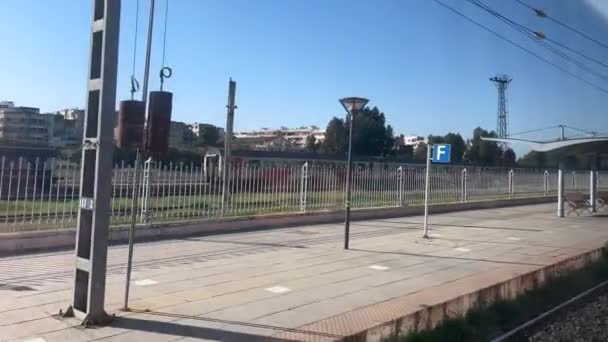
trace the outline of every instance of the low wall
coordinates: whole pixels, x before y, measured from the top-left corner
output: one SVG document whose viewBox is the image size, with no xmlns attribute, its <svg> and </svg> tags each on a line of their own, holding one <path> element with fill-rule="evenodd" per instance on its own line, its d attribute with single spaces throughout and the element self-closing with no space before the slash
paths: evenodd
<svg viewBox="0 0 608 342">
<path fill-rule="evenodd" d="M 137 226 L 136 241 L 146 241 L 176 238 L 188 236 L 222 234 L 251 231 L 282 228 L 306 225 L 326 224 L 344 222 L 344 211 L 333 211 L 329 212 L 319 212 L 273 215 L 217 219 L 209 220 L 143 224 Z M 73 249 L 75 242 L 75 230 L 71 229 L 64 230 L 31 232 L 19 232 L 0 235 L 0 255 L 8 255 L 44 251 Z M 431 214 L 468 210 L 495 208 L 556 202 L 557 197 L 546 197 L 503 200 L 478 201 L 462 203 L 452 203 L 431 205 L 429 210 Z M 364 209 L 352 210 L 351 219 L 355 221 L 422 215 L 424 210 L 423 206 L 406 206 L 404 207 Z M 111 229 L 109 238 L 111 243 L 118 244 L 128 241 L 129 226 L 118 226 Z"/>
<path fill-rule="evenodd" d="M 385 320 L 370 322 L 368 328 L 362 327 L 360 332 L 350 334 L 341 341 L 383 341 L 386 337 L 409 332 L 431 330 L 447 319 L 463 317 L 472 309 L 482 305 L 488 305 L 501 300 L 513 300 L 528 290 L 541 286 L 548 280 L 581 268 L 588 264 L 597 260 L 602 256 L 603 248 L 599 245 L 585 252 L 576 251 L 574 255 L 568 255 L 560 257 L 551 264 L 541 267 L 531 267 L 527 270 L 514 268 L 512 273 L 507 275 L 503 272 L 498 272 L 478 275 L 470 279 L 458 280 L 451 284 L 447 284 L 444 289 L 436 288 L 425 290 L 413 295 L 408 298 L 408 304 L 419 302 L 424 303 L 432 303 L 412 312 L 403 311 L 400 315 L 393 312 L 394 316 Z M 459 293 L 459 289 L 470 289 L 473 282 L 478 286 L 478 290 L 465 293 Z"/>
</svg>

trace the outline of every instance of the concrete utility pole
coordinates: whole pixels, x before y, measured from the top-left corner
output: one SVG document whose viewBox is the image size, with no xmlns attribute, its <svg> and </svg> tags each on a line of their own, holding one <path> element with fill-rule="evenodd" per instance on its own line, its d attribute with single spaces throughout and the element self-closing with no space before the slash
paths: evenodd
<svg viewBox="0 0 608 342">
<path fill-rule="evenodd" d="M 75 272 L 73 302 L 66 315 L 72 314 L 82 319 L 84 325 L 94 325 L 107 323 L 110 319 L 104 309 L 109 222 L 111 177 L 113 145 L 113 132 L 115 120 L 116 88 L 121 0 L 93 0 L 93 13 L 90 52 L 89 75 L 87 85 L 87 102 L 84 123 L 83 143 L 80 184 L 80 199 L 77 224 Z"/>
<path fill-rule="evenodd" d="M 222 161 L 222 216 L 225 211 L 230 194 L 228 185 L 230 181 L 228 174 L 231 160 L 231 155 L 234 118 L 234 114 L 236 107 L 235 103 L 236 87 L 236 82 L 231 79 L 229 81 L 229 89 L 227 109 L 227 113 L 226 128 L 224 140 L 224 157 Z"/>
<path fill-rule="evenodd" d="M 148 99 L 148 92 L 149 74 L 151 54 L 152 43 L 153 31 L 154 20 L 155 4 L 155 0 L 150 0 L 150 6 L 148 27 L 146 55 L 145 60 L 144 75 L 142 91 L 142 100 L 145 104 Z"/>
</svg>

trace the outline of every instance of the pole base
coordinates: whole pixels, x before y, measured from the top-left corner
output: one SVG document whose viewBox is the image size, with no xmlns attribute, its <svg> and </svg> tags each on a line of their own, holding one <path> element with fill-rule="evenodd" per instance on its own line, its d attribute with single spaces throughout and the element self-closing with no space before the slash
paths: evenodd
<svg viewBox="0 0 608 342">
<path fill-rule="evenodd" d="M 110 324 L 114 319 L 116 315 L 108 315 L 105 311 L 100 314 L 102 315 L 97 315 L 94 317 L 90 314 L 85 315 L 82 320 L 81 325 L 88 328 L 88 327 L 101 326 L 106 326 Z M 61 318 L 81 318 L 81 313 L 77 314 L 71 305 L 64 311 L 60 309 L 58 316 Z"/>
<path fill-rule="evenodd" d="M 74 311 L 72 306 L 70 306 L 66 309 L 65 313 L 64 311 L 60 309 L 59 314 L 60 317 L 63 318 L 70 318 L 75 317 Z"/>
<path fill-rule="evenodd" d="M 81 325 L 87 328 L 89 327 L 100 326 L 106 326 L 110 324 L 114 319 L 116 315 L 109 315 L 104 311 L 100 315 L 96 315 L 94 318 L 91 314 L 87 315 L 81 323 Z"/>
</svg>

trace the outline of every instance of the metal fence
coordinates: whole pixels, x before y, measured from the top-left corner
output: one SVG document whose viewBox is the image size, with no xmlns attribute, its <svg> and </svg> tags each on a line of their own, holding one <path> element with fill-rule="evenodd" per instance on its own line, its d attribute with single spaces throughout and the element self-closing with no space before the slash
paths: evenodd
<svg viewBox="0 0 608 342">
<path fill-rule="evenodd" d="M 112 173 L 111 225 L 127 224 L 133 212 L 137 214 L 139 222 L 167 222 L 282 213 L 286 214 L 340 209 L 344 207 L 346 168 L 344 162 L 314 161 L 240 160 L 227 167 L 225 187 L 223 183 L 223 170 L 216 164 L 169 164 L 150 162 L 142 163 L 142 183 L 134 187 L 135 169 L 133 164 L 122 162 L 114 165 Z M 10 161 L 0 158 L 0 232 L 59 229 L 75 227 L 79 201 L 80 165 L 76 162 L 53 160 L 44 161 L 20 159 Z M 431 203 L 443 203 L 544 196 L 557 194 L 557 170 L 506 169 L 482 167 L 440 166 L 433 165 L 430 173 Z M 357 163 L 353 166 L 352 207 L 356 209 L 421 205 L 424 200 L 425 167 L 420 165 L 377 163 Z M 573 171 L 565 173 L 566 190 L 588 192 L 590 187 L 590 171 Z M 598 189 L 608 189 L 608 172 L 598 172 Z M 137 208 L 132 207 L 132 196 L 137 196 L 139 203 Z"/>
</svg>

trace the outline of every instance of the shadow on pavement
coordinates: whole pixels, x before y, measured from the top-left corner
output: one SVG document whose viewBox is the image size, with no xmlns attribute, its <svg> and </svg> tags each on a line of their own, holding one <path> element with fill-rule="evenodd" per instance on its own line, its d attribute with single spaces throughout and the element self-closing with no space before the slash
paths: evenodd
<svg viewBox="0 0 608 342">
<path fill-rule="evenodd" d="M 268 247 L 275 247 L 290 248 L 303 249 L 309 247 L 298 245 L 286 244 L 274 243 L 252 242 L 235 241 L 234 239 L 228 240 L 222 240 L 202 238 L 183 238 L 180 240 L 191 241 L 201 242 L 218 243 L 232 244 L 245 245 L 255 246 Z"/>
<path fill-rule="evenodd" d="M 468 228 L 478 228 L 482 229 L 501 230 L 527 231 L 530 232 L 540 232 L 544 230 L 540 229 L 517 228 L 509 227 L 498 227 L 480 226 L 476 225 L 458 224 L 434 223 L 429 223 L 429 226 L 445 227 Z M 412 224 L 416 224 L 421 225 L 424 223 L 420 222 L 401 221 L 400 223 L 411 225 Z M 377 222 L 397 223 L 397 222 L 377 220 Z M 404 228 L 407 229 L 412 229 L 410 228 Z M 403 227 L 398 227 L 401 228 Z"/>
<path fill-rule="evenodd" d="M 223 341 L 258 341 L 285 342 L 290 340 L 248 333 L 198 326 L 189 325 L 182 323 L 140 319 L 127 317 L 119 317 L 111 325 L 115 327 L 138 331 L 142 331 L 186 337 Z M 197 321 L 247 327 L 267 329 L 277 332 L 283 332 L 288 331 L 322 337 L 327 337 L 335 339 L 343 337 L 339 335 L 273 326 L 251 323 L 234 321 L 196 316 L 176 314 L 156 311 L 133 311 L 153 316 L 171 317 L 177 320 L 193 320 Z"/>
<path fill-rule="evenodd" d="M 543 264 L 530 263 L 520 262 L 513 262 L 496 260 L 480 258 L 469 258 L 453 256 L 438 256 L 430 254 L 422 254 L 402 252 L 386 251 L 382 251 L 352 248 L 349 250 L 353 251 L 385 254 L 398 255 L 409 256 L 422 257 L 434 259 L 445 259 L 460 260 L 471 261 L 488 262 L 493 263 L 514 265 L 535 266 L 547 266 Z"/>
<path fill-rule="evenodd" d="M 7 290 L 19 292 L 30 291 L 36 291 L 36 289 L 32 287 L 24 285 L 7 284 L 1 283 L 0 284 L 0 290 Z"/>
<path fill-rule="evenodd" d="M 351 223 L 351 226 L 355 227 L 358 226 L 364 227 L 383 228 L 389 229 L 404 230 L 418 230 L 422 229 L 422 223 L 406 223 L 408 224 L 407 228 L 406 226 L 393 226 L 387 225 L 384 223 L 389 223 L 391 222 L 381 221 L 374 221 L 376 222 L 380 222 L 385 224 L 370 224 L 355 222 Z M 413 227 L 408 226 L 411 225 L 417 225 Z"/>
</svg>

